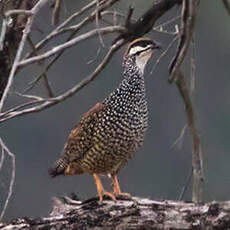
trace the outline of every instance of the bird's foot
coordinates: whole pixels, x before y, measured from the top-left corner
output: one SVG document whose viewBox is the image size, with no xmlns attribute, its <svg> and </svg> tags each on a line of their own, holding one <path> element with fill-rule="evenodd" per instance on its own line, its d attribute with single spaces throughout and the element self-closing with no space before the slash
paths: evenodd
<svg viewBox="0 0 230 230">
<path fill-rule="evenodd" d="M 114 192 L 113 194 L 117 197 L 118 196 L 131 197 L 131 194 L 127 193 L 120 192 L 118 193 Z"/>
<path fill-rule="evenodd" d="M 113 193 L 116 198 L 125 199 L 126 201 L 126 199 L 130 200 L 132 196 L 130 195 L 132 194 L 120 192 L 119 193 L 115 192 Z"/>
<path fill-rule="evenodd" d="M 111 178 L 112 178 L 113 192 L 113 193 L 115 196 L 116 197 L 130 199 L 131 197 L 132 196 L 128 193 L 125 193 L 121 192 L 121 190 L 119 184 L 118 179 L 116 174 L 113 174 Z"/>
<path fill-rule="evenodd" d="M 109 197 L 114 201 L 116 201 L 116 198 L 114 194 L 110 192 L 108 192 L 104 190 L 103 190 L 101 194 L 99 194 L 99 202 L 102 202 L 103 200 L 103 196 L 105 196 Z"/>
</svg>

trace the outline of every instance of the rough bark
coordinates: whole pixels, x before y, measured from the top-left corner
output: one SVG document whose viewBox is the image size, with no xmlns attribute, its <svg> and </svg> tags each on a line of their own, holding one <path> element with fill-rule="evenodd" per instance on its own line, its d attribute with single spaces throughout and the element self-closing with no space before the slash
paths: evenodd
<svg viewBox="0 0 230 230">
<path fill-rule="evenodd" d="M 121 199 L 116 202 L 110 200 L 106 200 L 99 204 L 97 197 L 85 201 L 73 200 L 67 197 L 61 198 L 53 198 L 53 210 L 48 217 L 38 218 L 33 219 L 28 217 L 18 218 L 8 223 L 4 223 L 0 224 L 0 230 L 15 229 L 31 229 L 35 230 L 48 229 L 101 229 L 157 229 L 230 229 L 230 201 L 222 202 L 213 202 L 201 204 L 189 203 L 189 202 L 165 200 L 152 200 L 144 198 L 132 197 L 131 199 L 121 200 Z"/>
</svg>

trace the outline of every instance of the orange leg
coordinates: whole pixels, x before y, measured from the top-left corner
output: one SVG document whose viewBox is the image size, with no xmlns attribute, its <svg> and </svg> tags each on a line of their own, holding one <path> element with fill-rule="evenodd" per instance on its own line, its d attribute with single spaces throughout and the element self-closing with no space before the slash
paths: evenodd
<svg viewBox="0 0 230 230">
<path fill-rule="evenodd" d="M 126 196 L 130 197 L 131 195 L 128 193 L 122 193 L 119 185 L 118 179 L 116 174 L 112 174 L 111 177 L 113 185 L 113 192 L 115 196 L 120 196 L 118 195 L 122 196 Z"/>
<path fill-rule="evenodd" d="M 103 185 L 102 185 L 99 177 L 98 174 L 95 173 L 93 174 L 95 182 L 96 185 L 99 198 L 99 201 L 102 202 L 103 200 L 103 195 L 109 196 L 112 200 L 116 201 L 116 199 L 114 195 L 113 194 L 113 193 L 108 192 L 104 190 Z"/>
</svg>

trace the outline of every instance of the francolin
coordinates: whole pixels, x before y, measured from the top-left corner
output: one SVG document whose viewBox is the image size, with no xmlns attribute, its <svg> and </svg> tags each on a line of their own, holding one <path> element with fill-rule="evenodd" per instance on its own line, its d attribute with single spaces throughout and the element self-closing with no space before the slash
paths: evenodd
<svg viewBox="0 0 230 230">
<path fill-rule="evenodd" d="M 49 172 L 52 177 L 59 175 L 74 175 L 86 173 L 94 176 L 100 202 L 103 200 L 103 195 L 106 195 L 115 200 L 118 195 L 129 195 L 126 193 L 122 193 L 118 182 L 117 175 L 120 169 L 122 169 L 137 150 L 143 143 L 144 137 L 148 123 L 148 113 L 144 80 L 144 70 L 147 63 L 151 56 L 154 49 L 161 48 L 149 38 L 139 38 L 130 43 L 124 55 L 123 62 L 123 79 L 119 86 L 106 98 L 101 102 L 98 103 L 86 113 L 83 116 L 81 120 L 71 132 L 65 145 L 63 152 L 52 168 Z M 99 176 L 104 174 L 109 176 L 112 180 L 113 188 L 113 192 L 106 192 L 101 183 Z"/>
</svg>

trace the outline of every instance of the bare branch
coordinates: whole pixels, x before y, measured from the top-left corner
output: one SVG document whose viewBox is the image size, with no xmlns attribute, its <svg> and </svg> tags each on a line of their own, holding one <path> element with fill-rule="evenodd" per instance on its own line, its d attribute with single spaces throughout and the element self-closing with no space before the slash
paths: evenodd
<svg viewBox="0 0 230 230">
<path fill-rule="evenodd" d="M 2 96 L 0 103 L 0 113 L 2 110 L 3 105 L 8 93 L 13 82 L 13 79 L 21 57 L 22 53 L 27 37 L 30 32 L 33 22 L 34 18 L 41 8 L 43 6 L 49 1 L 47 0 L 41 0 L 30 10 L 32 14 L 32 15 L 28 17 L 28 18 L 24 31 L 23 30 L 23 35 L 18 48 L 13 65 L 9 76 L 8 81 Z"/>
<path fill-rule="evenodd" d="M 21 97 L 33 99 L 40 101 L 44 101 L 45 99 L 41 97 L 33 95 L 21 94 L 23 93 L 16 92 L 15 94 Z"/>
<path fill-rule="evenodd" d="M 13 80 L 16 70 L 18 66 L 18 63 L 20 59 L 26 39 L 32 25 L 32 17 L 30 17 L 27 22 L 27 24 L 23 33 L 23 35 L 17 51 L 17 53 L 12 67 L 8 81 L 3 93 L 0 103 L 0 113 L 2 110 L 2 108 L 8 93 L 13 82 Z"/>
<path fill-rule="evenodd" d="M 52 48 L 52 50 L 48 51 L 45 53 L 38 56 L 32 57 L 25 60 L 23 60 L 17 65 L 21 67 L 38 61 L 43 60 L 49 57 L 54 55 L 59 52 L 74 45 L 75 45 L 80 42 L 96 35 L 97 35 L 99 31 L 102 34 L 117 32 L 121 32 L 124 31 L 124 28 L 120 26 L 109 26 L 104 28 L 96 29 L 92 30 L 73 39 L 62 44 Z"/>
<path fill-rule="evenodd" d="M 152 29 L 156 21 L 166 12 L 177 4 L 181 4 L 182 0 L 162 0 L 154 3 L 151 8 L 150 8 L 134 23 L 129 22 L 128 24 L 126 21 L 126 29 L 125 33 L 123 33 L 116 39 L 124 38 L 122 39 L 128 40 L 132 40 L 143 35 L 148 32 Z"/>
<path fill-rule="evenodd" d="M 5 151 L 11 158 L 12 160 L 12 171 L 10 183 L 8 193 L 7 198 L 4 205 L 3 209 L 0 216 L 0 220 L 2 219 L 4 215 L 10 199 L 12 194 L 13 188 L 14 183 L 15 179 L 16 166 L 15 161 L 16 159 L 14 154 L 10 151 L 1 138 L 0 136 L 0 145 L 2 149 L 2 152 L 3 156 Z M 1 166 L 0 168 L 1 170 Z M 3 159 L 4 161 L 4 158 Z M 3 165 L 3 162 L 2 163 Z"/>
<path fill-rule="evenodd" d="M 178 89 L 181 95 L 185 105 L 185 109 L 189 128 L 192 139 L 192 161 L 193 177 L 193 181 L 192 200 L 195 202 L 201 202 L 202 198 L 204 182 L 203 171 L 203 163 L 201 146 L 197 128 L 195 123 L 194 112 L 188 88 L 187 88 L 183 73 L 180 68 L 187 53 L 188 48 L 192 39 L 193 34 L 195 25 L 195 21 L 199 3 L 199 0 L 189 1 L 183 0 L 182 11 L 182 21 L 181 23 L 182 27 L 182 31 L 178 48 L 175 56 L 170 66 L 169 71 L 171 75 L 168 82 L 172 83 L 174 81 L 176 82 Z"/>
<path fill-rule="evenodd" d="M 156 32 L 163 33 L 170 35 L 174 35 L 178 34 L 179 30 L 178 31 L 176 27 L 175 30 L 176 31 L 171 32 L 164 29 L 163 28 L 163 27 L 168 25 L 172 23 L 181 18 L 181 15 L 178 15 L 167 21 L 152 28 L 152 30 Z M 108 11 L 103 11 L 100 16 L 111 15 L 113 16 L 113 22 L 111 22 L 102 18 L 103 21 L 109 25 L 117 25 L 117 17 L 119 17 L 123 19 L 127 18 L 126 17 L 125 15 L 119 12 L 115 11 L 111 11 L 107 10 Z M 134 18 L 131 19 L 130 17 L 130 21 L 133 23 L 134 23 L 138 20 Z"/>
<path fill-rule="evenodd" d="M 40 101 L 35 100 L 37 101 L 30 102 L 30 106 L 31 105 L 39 103 L 40 105 L 35 106 L 30 108 L 18 111 L 9 112 L 1 113 L 0 116 L 0 122 L 10 119 L 14 117 L 23 115 L 40 111 L 50 107 L 63 101 L 72 96 L 88 84 L 95 79 L 98 74 L 103 70 L 114 54 L 125 42 L 124 40 L 119 40 L 121 41 L 117 41 L 117 43 L 113 44 L 106 55 L 103 60 L 90 75 L 83 80 L 72 88 L 66 92 L 54 98 L 48 99 L 44 101 L 40 100 Z"/>
<path fill-rule="evenodd" d="M 193 180 L 193 185 L 192 198 L 193 202 L 201 202 L 202 200 L 203 186 L 204 182 L 203 173 L 203 163 L 201 146 L 199 137 L 195 122 L 194 112 L 192 104 L 190 97 L 188 88 L 187 88 L 183 73 L 180 70 L 176 83 L 179 91 L 181 95 L 185 105 L 185 110 L 187 118 L 188 124 L 192 138 L 192 158 Z"/>
<path fill-rule="evenodd" d="M 182 28 L 181 37 L 177 51 L 175 56 L 170 66 L 169 71 L 171 75 L 170 79 L 169 77 L 169 82 L 171 83 L 176 80 L 177 76 L 178 75 L 180 71 L 180 67 L 187 53 L 193 33 L 194 30 L 196 17 L 198 8 L 199 0 L 195 0 L 191 1 L 183 0 L 182 11 L 182 19 L 181 24 Z"/>
<path fill-rule="evenodd" d="M 46 72 L 45 70 L 42 75 L 40 76 L 42 76 L 44 80 L 44 84 L 47 91 L 49 97 L 54 97 L 54 94 L 51 87 L 49 82 L 48 79 Z M 30 37 L 29 38 L 29 35 L 27 39 L 31 47 L 34 51 L 35 54 L 38 55 L 37 52 L 37 51 Z M 43 66 L 43 62 L 39 62 L 39 65 Z M 34 87 L 32 86 L 34 85 L 30 86 L 30 88 Z"/>
<path fill-rule="evenodd" d="M 195 36 L 193 35 L 191 43 L 192 47 L 191 52 L 191 58 L 190 62 L 191 68 L 191 75 L 190 79 L 191 77 L 190 84 L 190 94 L 192 94 L 192 93 L 195 88 L 195 82 L 196 66 L 196 61 L 195 63 L 196 58 L 195 43 Z"/>
<path fill-rule="evenodd" d="M 59 21 L 60 12 L 61 6 L 61 1 L 63 0 L 56 0 L 55 3 L 52 16 L 52 23 L 53 25 L 57 25 Z"/>
<path fill-rule="evenodd" d="M 98 9 L 93 12 L 88 16 L 85 18 L 81 20 L 81 22 L 76 25 L 66 28 L 64 27 L 68 24 L 75 18 L 78 16 L 79 16 L 87 10 L 94 6 L 97 2 L 97 0 L 93 1 L 84 7 L 79 11 L 72 15 L 67 19 L 59 26 L 47 36 L 37 44 L 36 43 L 35 47 L 37 51 L 41 49 L 45 44 L 53 38 L 65 32 L 72 31 L 74 32 L 72 33 L 68 39 L 68 40 L 72 39 L 77 32 L 84 26 L 86 25 L 94 19 L 97 12 L 99 13 L 104 10 L 116 3 L 116 2 L 120 0 L 108 0 L 110 1 L 104 0 L 99 3 L 102 4 Z M 27 54 L 25 58 L 31 57 L 33 54 L 33 52 Z"/>
<path fill-rule="evenodd" d="M 81 15 L 91 8 L 95 5 L 96 5 L 97 1 L 98 0 L 94 0 L 92 1 L 87 5 L 86 5 L 83 7 L 78 11 L 73 14 L 62 23 L 55 29 L 55 31 L 59 31 L 59 30 L 67 25 L 73 21 L 77 17 Z M 51 34 L 55 32 L 53 30 L 53 32 Z"/>
<path fill-rule="evenodd" d="M 2 22 L 2 28 L 0 38 L 0 51 L 4 50 L 3 49 L 5 37 L 6 32 L 7 28 L 7 21 L 4 17 L 3 19 Z"/>
<path fill-rule="evenodd" d="M 3 166 L 5 155 L 4 149 L 2 147 L 1 153 L 0 166 L 0 172 Z"/>
<path fill-rule="evenodd" d="M 5 13 L 5 17 L 7 18 L 11 16 L 19 14 L 23 14 L 28 16 L 32 16 L 32 14 L 33 14 L 31 10 L 24 10 L 20 9 L 16 9 L 14 10 L 10 10 L 6 12 Z"/>
<path fill-rule="evenodd" d="M 99 7 L 99 0 L 97 0 L 96 13 L 95 18 L 96 24 L 96 28 L 99 29 L 100 27 L 99 22 L 100 12 L 98 11 Z M 100 42 L 102 47 L 105 47 L 105 45 L 101 34 L 99 30 L 98 33 L 98 34 Z"/>
<path fill-rule="evenodd" d="M 21 104 L 10 109 L 3 113 L 0 113 L 0 119 L 1 117 L 1 116 L 6 117 L 8 117 L 8 114 L 13 115 L 11 114 L 17 113 L 17 111 L 21 110 L 30 106 L 34 106 L 38 104 L 41 104 L 48 101 L 48 99 L 38 100 L 37 99 L 35 100 Z M 9 118 L 5 119 L 5 120 L 9 120 L 7 119 Z M 1 123 L 1 118 L 0 121 Z M 17 116 L 16 114 L 15 116 Z"/>
</svg>

